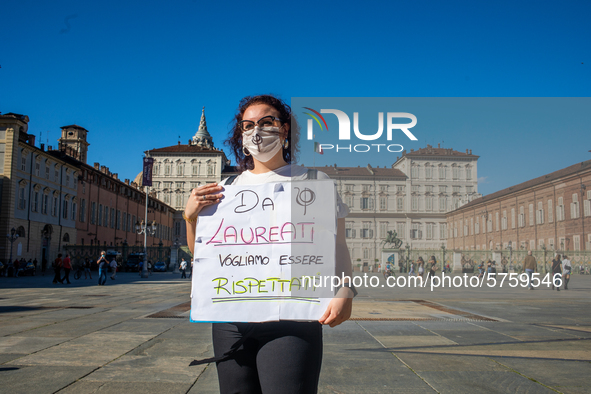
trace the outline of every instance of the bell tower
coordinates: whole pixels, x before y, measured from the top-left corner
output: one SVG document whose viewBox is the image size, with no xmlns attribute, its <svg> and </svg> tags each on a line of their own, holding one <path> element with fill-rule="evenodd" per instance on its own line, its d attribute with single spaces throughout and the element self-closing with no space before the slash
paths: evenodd
<svg viewBox="0 0 591 394">
<path fill-rule="evenodd" d="M 87 153 L 89 144 L 87 141 L 87 136 L 88 130 L 78 125 L 70 125 L 61 127 L 62 132 L 61 136 L 58 140 L 59 144 L 59 150 L 64 152 L 68 155 L 86 164 L 87 162 Z"/>
</svg>

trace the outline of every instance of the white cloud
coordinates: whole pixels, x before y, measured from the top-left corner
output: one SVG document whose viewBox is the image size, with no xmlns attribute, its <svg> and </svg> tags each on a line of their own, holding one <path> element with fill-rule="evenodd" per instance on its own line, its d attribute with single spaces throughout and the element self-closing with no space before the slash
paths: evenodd
<svg viewBox="0 0 591 394">
<path fill-rule="evenodd" d="M 490 182 L 487 181 L 488 177 L 478 177 L 477 182 L 479 184 L 485 184 Z"/>
</svg>

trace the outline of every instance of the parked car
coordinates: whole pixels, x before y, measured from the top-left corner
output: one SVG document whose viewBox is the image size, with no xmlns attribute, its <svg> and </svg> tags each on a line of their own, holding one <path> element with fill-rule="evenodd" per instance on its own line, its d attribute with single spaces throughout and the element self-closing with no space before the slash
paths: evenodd
<svg viewBox="0 0 591 394">
<path fill-rule="evenodd" d="M 155 263 L 153 269 L 154 272 L 166 272 L 167 270 L 167 264 L 164 262 L 160 261 Z"/>
<path fill-rule="evenodd" d="M 139 270 L 139 266 L 140 262 L 144 260 L 144 254 L 142 253 L 130 253 L 128 256 L 127 261 L 125 266 L 125 270 L 126 272 L 131 271 L 137 272 Z"/>
</svg>

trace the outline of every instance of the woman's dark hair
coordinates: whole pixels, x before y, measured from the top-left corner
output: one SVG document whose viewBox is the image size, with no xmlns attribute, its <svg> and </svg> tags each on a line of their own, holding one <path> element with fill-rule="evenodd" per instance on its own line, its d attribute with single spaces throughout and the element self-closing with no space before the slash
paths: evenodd
<svg viewBox="0 0 591 394">
<path fill-rule="evenodd" d="M 242 132 L 239 123 L 243 119 L 243 115 L 247 108 L 253 105 L 264 104 L 271 106 L 279 112 L 281 120 L 287 125 L 288 134 L 287 135 L 287 140 L 290 146 L 286 149 L 282 149 L 283 158 L 287 164 L 294 162 L 299 151 L 299 134 L 300 128 L 295 117 L 292 116 L 291 108 L 281 99 L 272 95 L 259 95 L 257 96 L 249 96 L 245 97 L 240 101 L 239 106 L 231 127 L 231 135 L 225 142 L 231 149 L 241 170 L 250 170 L 254 168 L 254 163 L 252 157 L 244 155 L 242 148 Z"/>
</svg>

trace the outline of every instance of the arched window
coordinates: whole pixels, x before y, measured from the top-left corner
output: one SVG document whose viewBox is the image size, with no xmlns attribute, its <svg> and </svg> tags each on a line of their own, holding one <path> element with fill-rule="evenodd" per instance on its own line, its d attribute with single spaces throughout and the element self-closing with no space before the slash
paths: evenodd
<svg viewBox="0 0 591 394">
<path fill-rule="evenodd" d="M 16 231 L 16 234 L 20 237 L 22 238 L 26 236 L 25 230 L 23 226 L 19 226 Z"/>
<path fill-rule="evenodd" d="M 68 244 L 70 241 L 70 237 L 68 233 L 65 233 L 63 237 L 63 242 L 67 242 Z"/>
</svg>

